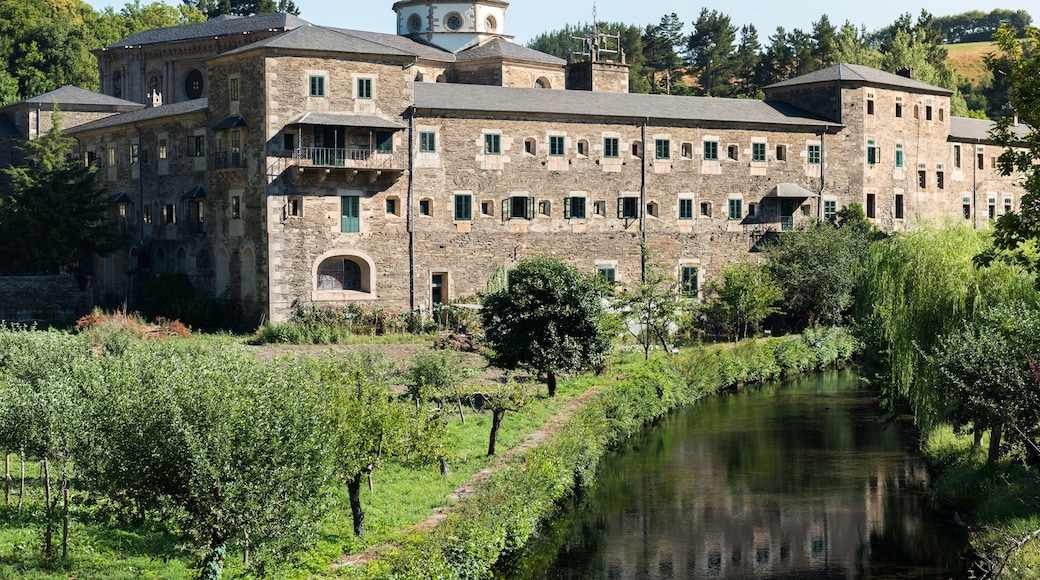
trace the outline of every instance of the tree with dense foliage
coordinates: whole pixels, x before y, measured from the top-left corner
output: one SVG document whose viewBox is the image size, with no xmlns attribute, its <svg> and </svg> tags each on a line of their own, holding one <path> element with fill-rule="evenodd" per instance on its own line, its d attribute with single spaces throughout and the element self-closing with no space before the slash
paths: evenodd
<svg viewBox="0 0 1040 580">
<path fill-rule="evenodd" d="M 116 248 L 117 232 L 113 223 L 106 221 L 107 205 L 101 197 L 94 166 L 87 166 L 73 157 L 65 157 L 75 141 L 61 132 L 60 116 L 56 115 L 53 128 L 41 137 L 23 143 L 24 165 L 4 169 L 11 180 L 11 194 L 0 196 L 0 272 L 10 274 L 52 274 L 86 265 L 93 254 L 102 254 Z"/>
<path fill-rule="evenodd" d="M 691 73 L 697 77 L 699 87 L 698 94 L 707 96 L 730 97 L 734 92 L 732 82 L 738 67 L 736 59 L 736 29 L 727 15 L 702 8 L 698 18 L 694 23 L 694 31 L 690 34 L 686 47 L 687 62 Z"/>
<path fill-rule="evenodd" d="M 129 516 L 151 515 L 186 534 L 203 556 L 199 578 L 214 579 L 221 577 L 227 552 L 233 542 L 248 546 L 258 576 L 264 576 L 265 566 L 289 557 L 316 537 L 317 524 L 325 513 L 333 474 L 328 458 L 331 433 L 326 409 L 329 396 L 312 365 L 293 360 L 258 364 L 254 354 L 233 347 L 213 348 L 203 344 L 176 341 L 129 348 L 119 356 L 100 357 L 75 378 L 89 393 L 91 434 L 81 447 L 78 465 L 90 483 Z"/>
<path fill-rule="evenodd" d="M 594 274 L 587 275 L 557 259 L 545 257 L 536 257 L 521 261 L 509 272 L 508 289 L 483 295 L 482 323 L 487 340 L 492 350 L 489 357 L 492 364 L 508 369 L 524 367 L 545 373 L 550 397 L 555 395 L 557 374 L 602 365 L 611 345 L 611 338 L 604 328 L 605 309 L 603 303 L 605 292 L 603 281 Z"/>
<path fill-rule="evenodd" d="M 1001 26 L 1008 26 L 1015 29 L 1017 35 L 1024 36 L 1026 28 L 1032 24 L 1032 16 L 1025 10 L 1013 10 L 997 8 L 988 13 L 978 10 L 974 10 L 959 14 L 934 18 L 936 25 L 940 30 L 947 43 L 953 44 L 990 41 Z"/>
<path fill-rule="evenodd" d="M 1036 361 L 1040 355 L 1040 311 L 1034 306 L 1019 303 L 1000 306 L 984 313 L 977 321 L 970 321 L 960 328 L 941 338 L 931 359 L 944 383 L 943 390 L 951 408 L 945 417 L 957 428 L 971 427 L 976 433 L 990 431 L 987 465 L 994 465 L 1000 456 L 1002 433 L 1018 440 L 1024 433 L 1034 431 L 1040 419 L 1040 392 L 1034 383 L 1030 359 Z"/>
<path fill-rule="evenodd" d="M 209 18 L 214 18 L 223 15 L 233 15 L 248 16 L 261 14 L 280 13 L 299 15 L 300 11 L 293 0 L 240 0 L 183 0 L 184 4 L 194 8 L 205 14 Z"/>
<path fill-rule="evenodd" d="M 711 282 L 708 286 L 709 299 L 703 311 L 706 316 L 724 329 L 728 335 L 738 340 L 753 336 L 758 330 L 761 323 L 770 316 L 782 312 L 776 305 L 783 296 L 783 292 L 763 264 L 743 263 L 723 266 L 718 279 Z"/>
<path fill-rule="evenodd" d="M 686 37 L 683 33 L 684 24 L 674 12 L 662 17 L 659 24 L 647 26 L 642 38 L 643 53 L 647 67 L 648 81 L 656 93 L 660 83 L 664 82 L 663 93 L 668 94 L 681 94 L 685 89 L 681 73 L 683 62 L 679 52 L 685 41 Z"/>
<path fill-rule="evenodd" d="M 987 245 L 980 234 L 965 224 L 902 233 L 874 244 L 866 261 L 862 281 L 857 296 L 857 317 L 866 352 L 882 357 L 866 367 L 864 372 L 879 383 L 883 399 L 890 407 L 906 403 L 920 422 L 927 425 L 944 418 L 950 402 L 940 377 L 927 358 L 941 339 L 980 317 L 987 309 L 1009 301 L 1029 299 L 1036 294 L 1032 287 L 1033 278 L 1017 267 L 1001 263 L 978 269 L 973 259 Z"/>
<path fill-rule="evenodd" d="M 843 208 L 840 221 L 809 224 L 780 234 L 776 242 L 766 247 L 767 269 L 784 290 L 784 303 L 787 313 L 794 317 L 798 328 L 812 327 L 819 325 L 841 325 L 852 304 L 858 276 L 871 244 L 879 235 L 878 231 L 867 221 L 860 206 L 854 203 L 852 208 Z"/>
<path fill-rule="evenodd" d="M 746 25 L 741 28 L 740 39 L 738 43 L 734 57 L 736 62 L 735 70 L 736 88 L 736 95 L 741 97 L 752 98 L 758 97 L 760 92 L 756 82 L 757 71 L 760 65 L 762 48 L 758 36 L 757 30 L 754 25 Z"/>
<path fill-rule="evenodd" d="M 1017 41 L 1015 28 L 1007 26 L 1001 28 L 995 40 L 1000 51 L 989 57 L 986 62 L 997 74 L 1006 78 L 1010 88 L 1010 105 L 1024 126 L 1014 126 L 1012 118 L 1004 117 L 998 123 L 990 135 L 1005 149 L 998 160 L 999 171 L 1004 175 L 1018 174 L 1024 176 L 1023 186 L 1026 192 L 1022 197 L 1019 211 L 1007 213 L 999 219 L 995 227 L 993 248 L 979 257 L 983 263 L 989 263 L 996 259 L 1023 265 L 1035 273 L 1040 273 L 1040 167 L 1037 163 L 1040 159 L 1040 28 L 1030 28 L 1026 30 L 1027 38 L 1024 42 Z"/>
</svg>

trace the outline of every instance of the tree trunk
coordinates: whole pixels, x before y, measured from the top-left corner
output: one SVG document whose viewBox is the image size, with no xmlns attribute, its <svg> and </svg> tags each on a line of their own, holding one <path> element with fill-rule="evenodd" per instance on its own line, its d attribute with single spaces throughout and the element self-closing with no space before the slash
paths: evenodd
<svg viewBox="0 0 1040 580">
<path fill-rule="evenodd" d="M 203 561 L 199 576 L 199 580 L 220 580 L 223 571 L 227 549 L 227 541 L 214 534 L 210 542 L 210 549 Z"/>
<path fill-rule="evenodd" d="M 62 526 L 62 560 L 68 559 L 68 543 L 70 516 L 70 484 L 67 473 L 67 465 L 64 465 L 62 472 L 63 517 Z"/>
<path fill-rule="evenodd" d="M 372 472 L 370 469 L 367 473 L 367 478 L 368 488 L 370 492 L 374 491 L 374 486 L 373 481 Z"/>
<path fill-rule="evenodd" d="M 360 501 L 360 490 L 362 473 L 357 474 L 347 482 L 349 495 L 349 501 L 352 514 L 354 531 L 355 535 L 360 538 L 364 538 L 364 520 L 365 516 Z"/>
<path fill-rule="evenodd" d="M 488 452 L 488 456 L 494 456 L 496 447 L 497 435 L 506 410 L 493 410 L 493 419 L 490 436 Z"/>
<path fill-rule="evenodd" d="M 984 433 L 982 429 L 976 426 L 974 429 L 974 433 L 973 448 L 978 448 L 982 443 L 983 435 Z"/>
<path fill-rule="evenodd" d="M 26 471 L 24 450 L 19 452 L 20 466 L 20 481 L 19 496 L 17 508 L 20 514 L 23 505 L 25 494 L 25 487 Z"/>
<path fill-rule="evenodd" d="M 248 530 L 243 529 L 243 534 L 244 539 L 243 554 L 243 568 L 248 569 L 249 563 L 249 537 Z"/>
<path fill-rule="evenodd" d="M 555 397 L 557 383 L 556 376 L 555 372 L 551 371 L 547 371 L 547 377 L 548 393 L 550 397 Z"/>
<path fill-rule="evenodd" d="M 440 469 L 441 475 L 446 477 L 450 475 L 449 466 L 447 460 L 444 456 L 439 456 Z"/>
<path fill-rule="evenodd" d="M 51 491 L 49 461 L 45 456 L 42 461 L 42 469 L 44 470 L 45 500 L 45 514 L 46 522 L 44 542 L 44 552 L 47 559 L 53 558 L 53 547 L 52 543 L 53 537 L 53 507 L 51 501 Z"/>
<path fill-rule="evenodd" d="M 456 397 L 457 407 L 460 419 L 463 424 L 465 423 L 465 417 L 463 413 L 462 397 L 461 395 Z"/>
<path fill-rule="evenodd" d="M 991 428 L 988 454 L 986 466 L 994 466 L 999 458 L 999 452 L 1002 433 L 1002 424 L 996 424 Z"/>
<path fill-rule="evenodd" d="M 6 484 L 5 505 L 9 506 L 11 499 L 12 482 L 10 454 L 5 452 L 5 478 Z"/>
</svg>

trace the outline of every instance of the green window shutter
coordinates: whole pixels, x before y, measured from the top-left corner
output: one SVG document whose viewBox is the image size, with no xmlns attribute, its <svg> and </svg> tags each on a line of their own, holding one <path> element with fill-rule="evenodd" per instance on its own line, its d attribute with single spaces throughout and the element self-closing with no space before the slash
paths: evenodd
<svg viewBox="0 0 1040 580">
<path fill-rule="evenodd" d="M 571 197 L 567 197 L 564 201 L 564 219 L 572 219 L 572 205 L 574 202 L 575 198 Z"/>
<path fill-rule="evenodd" d="M 501 214 L 503 220 L 507 220 L 512 218 L 510 198 L 502 199 L 502 209 Z"/>
<path fill-rule="evenodd" d="M 360 196 L 345 196 L 341 198 L 341 232 L 346 233 L 356 233 L 360 231 Z"/>
<path fill-rule="evenodd" d="M 467 194 L 459 194 L 455 196 L 455 220 L 462 221 L 472 219 L 472 196 Z"/>
<path fill-rule="evenodd" d="M 535 197 L 527 197 L 526 215 L 524 217 L 529 220 L 533 219 L 535 214 Z"/>
</svg>

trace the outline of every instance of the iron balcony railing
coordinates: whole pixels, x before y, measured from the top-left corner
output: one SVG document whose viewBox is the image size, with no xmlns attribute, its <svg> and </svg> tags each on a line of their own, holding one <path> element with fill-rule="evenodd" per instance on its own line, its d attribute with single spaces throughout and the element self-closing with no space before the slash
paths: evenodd
<svg viewBox="0 0 1040 580">
<path fill-rule="evenodd" d="M 389 151 L 383 151 L 364 148 L 336 148 L 314 147 L 302 147 L 294 150 L 293 161 L 295 165 L 305 166 L 386 169 L 395 167 L 399 160 L 396 153 Z"/>
</svg>

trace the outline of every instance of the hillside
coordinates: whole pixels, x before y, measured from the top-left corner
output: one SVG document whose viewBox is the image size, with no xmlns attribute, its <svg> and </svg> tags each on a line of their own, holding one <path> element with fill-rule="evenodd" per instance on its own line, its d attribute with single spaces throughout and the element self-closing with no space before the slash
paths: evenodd
<svg viewBox="0 0 1040 580">
<path fill-rule="evenodd" d="M 985 55 L 995 50 L 993 42 L 975 42 L 973 43 L 954 44 L 945 46 L 948 52 L 947 63 L 954 71 L 959 85 L 968 84 L 976 87 L 980 86 L 980 80 L 988 79 L 990 74 L 984 62 Z"/>
</svg>

